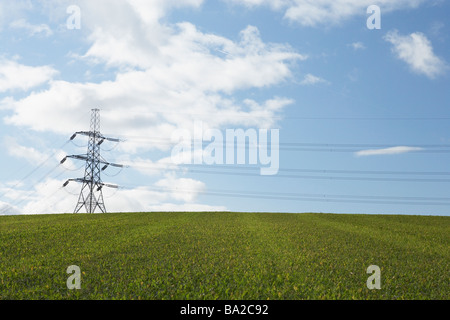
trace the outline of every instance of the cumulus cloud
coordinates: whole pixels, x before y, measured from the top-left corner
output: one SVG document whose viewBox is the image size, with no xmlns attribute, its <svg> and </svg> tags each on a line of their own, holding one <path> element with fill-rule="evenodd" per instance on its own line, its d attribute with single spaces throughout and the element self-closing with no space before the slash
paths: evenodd
<svg viewBox="0 0 450 320">
<path fill-rule="evenodd" d="M 107 210 L 115 212 L 144 211 L 152 211 L 156 210 L 169 211 L 182 211 L 187 210 L 186 205 L 196 205 L 200 206 L 202 204 L 196 204 L 196 200 L 199 194 L 198 186 L 203 186 L 202 182 L 191 179 L 177 178 L 173 176 L 169 179 L 163 179 L 157 182 L 155 186 L 147 186 L 114 190 L 104 189 L 104 197 L 107 202 Z M 177 191 L 176 189 L 179 184 L 183 185 L 189 191 Z"/>
<path fill-rule="evenodd" d="M 364 156 L 383 155 L 387 155 L 400 154 L 418 151 L 420 151 L 424 149 L 419 147 L 401 146 L 395 146 L 397 147 L 392 147 L 380 149 L 375 149 L 363 150 L 356 152 L 357 157 L 358 156 Z"/>
<path fill-rule="evenodd" d="M 0 200 L 0 215 L 17 215 L 21 214 L 21 211 L 17 208 L 16 208 L 5 202 L 1 202 Z"/>
<path fill-rule="evenodd" d="M 399 34 L 398 31 L 394 30 L 386 34 L 385 39 L 393 45 L 392 51 L 397 57 L 407 63 L 413 71 L 419 74 L 422 74 L 432 79 L 443 73 L 448 67 L 445 61 L 435 55 L 431 42 L 428 39 L 423 33 L 417 32 L 404 36 Z"/>
<path fill-rule="evenodd" d="M 31 1 L 21 1 L 18 0 L 14 1 L 0 1 L 0 33 L 3 28 L 7 27 L 12 21 L 17 20 L 17 17 L 21 16 L 25 11 L 32 9 L 33 5 Z"/>
<path fill-rule="evenodd" d="M 49 156 L 43 153 L 32 147 L 27 147 L 19 144 L 16 138 L 8 136 L 3 137 L 3 144 L 5 147 L 8 154 L 17 158 L 26 159 L 28 162 L 36 164 L 41 162 Z"/>
<path fill-rule="evenodd" d="M 0 104 L 4 108 L 12 109 L 14 114 L 5 119 L 10 124 L 29 127 L 34 130 L 55 132 L 69 134 L 73 129 L 74 114 L 86 112 L 86 106 L 102 106 L 103 130 L 107 132 L 126 132 L 130 135 L 168 138 L 176 128 L 192 128 L 192 121 L 203 121 L 213 127 L 222 127 L 230 124 L 263 127 L 274 125 L 275 114 L 293 101 L 282 97 L 275 97 L 269 100 L 260 102 L 247 99 L 243 101 L 237 101 L 230 95 L 246 89 L 268 87 L 285 81 L 292 76 L 290 62 L 307 59 L 306 57 L 296 52 L 286 45 L 263 43 L 256 27 L 250 26 L 241 31 L 239 41 L 233 41 L 217 35 L 201 33 L 191 23 L 182 23 L 167 33 L 167 37 L 159 45 L 156 53 L 144 44 L 137 50 L 120 56 L 122 61 L 115 57 L 125 43 L 127 38 L 140 37 L 147 32 L 145 28 L 140 29 L 137 36 L 127 34 L 124 39 L 113 32 L 114 28 L 107 24 L 103 29 L 113 29 L 107 33 L 114 34 L 115 40 L 110 42 L 107 49 L 95 52 L 90 51 L 100 42 L 104 46 L 104 39 L 96 36 L 84 59 L 95 59 L 109 65 L 117 64 L 119 71 L 114 79 L 97 83 L 76 83 L 64 81 L 53 81 L 47 90 L 33 93 L 21 99 L 4 99 Z M 221 49 L 231 54 L 223 57 L 216 54 L 215 49 Z M 212 113 L 218 117 L 211 117 Z"/>
<path fill-rule="evenodd" d="M 178 178 L 173 175 L 169 175 L 158 181 L 154 186 L 114 189 L 104 188 L 103 193 L 107 211 L 112 212 L 147 211 L 151 210 L 174 211 L 186 211 L 190 210 L 209 211 L 223 211 L 227 208 L 223 206 L 211 206 L 195 202 L 205 187 L 204 183 L 194 179 Z M 0 201 L 0 215 L 29 214 L 72 213 L 79 193 L 80 184 L 72 183 L 62 189 L 63 180 L 49 178 L 28 189 L 18 189 L 17 186 L 11 187 L 6 185 L 0 188 L 1 194 L 7 194 L 7 198 L 11 200 L 10 203 Z M 24 204 L 22 209 L 13 204 Z"/>
<path fill-rule="evenodd" d="M 302 85 L 312 85 L 320 83 L 327 83 L 327 81 L 317 76 L 315 76 L 311 74 L 306 74 L 304 78 L 300 83 Z"/>
<path fill-rule="evenodd" d="M 305 0 L 227 0 L 232 3 L 244 5 L 248 7 L 263 6 L 267 6 L 274 10 L 283 11 L 285 19 L 298 23 L 303 26 L 312 26 L 336 24 L 358 15 L 365 16 L 367 7 L 374 4 L 372 0 L 319 0 L 315 1 Z M 425 0 L 380 0 L 375 3 L 381 7 L 384 13 L 407 8 L 415 8 L 425 2 Z"/>
<path fill-rule="evenodd" d="M 355 50 L 362 50 L 366 49 L 365 45 L 361 42 L 353 42 L 355 43 L 351 43 L 350 46 Z"/>
<path fill-rule="evenodd" d="M 25 31 L 31 36 L 37 35 L 41 34 L 45 36 L 50 36 L 54 33 L 53 32 L 47 24 L 43 24 L 35 25 L 30 23 L 24 19 L 18 19 L 10 23 L 9 27 L 15 29 L 21 29 Z"/>
<path fill-rule="evenodd" d="M 148 176 L 157 176 L 172 167 L 167 161 L 172 145 L 170 139 L 174 131 L 181 129 L 194 130 L 194 122 L 203 122 L 206 127 L 221 129 L 228 127 L 259 127 L 270 128 L 276 124 L 277 115 L 287 106 L 294 102 L 289 98 L 276 96 L 262 99 L 245 97 L 245 90 L 270 87 L 291 80 L 294 63 L 308 58 L 285 44 L 263 42 L 258 28 L 248 25 L 232 39 L 216 34 L 201 31 L 191 23 L 166 24 L 163 18 L 168 11 L 182 6 L 196 8 L 202 4 L 202 0 L 168 1 L 145 1 L 141 0 L 119 1 L 77 1 L 82 10 L 82 31 L 88 44 L 87 49 L 72 58 L 95 67 L 104 68 L 114 74 L 110 79 L 99 82 L 78 82 L 51 79 L 56 71 L 46 66 L 36 67 L 41 78 L 23 86 L 25 72 L 17 72 L 21 65 L 11 62 L 15 72 L 7 72 L 9 78 L 18 77 L 15 81 L 4 81 L 9 87 L 0 87 L 3 91 L 24 86 L 24 90 L 49 82 L 48 88 L 20 96 L 9 96 L 0 101 L 0 108 L 11 112 L 4 119 L 7 124 L 42 132 L 49 132 L 67 135 L 86 127 L 91 107 L 101 107 L 101 132 L 128 139 L 116 151 L 126 153 Z M 182 177 L 183 172 L 176 171 L 181 176 L 165 176 L 150 187 L 138 187 L 118 190 L 116 194 L 105 194 L 108 204 L 107 210 L 120 211 L 162 209 L 184 209 L 225 210 L 222 206 L 217 207 L 196 203 L 196 199 L 206 186 L 200 181 Z M 63 212 L 73 207 L 79 189 L 61 189 L 63 181 L 49 180 L 32 189 L 37 198 L 26 199 L 25 212 Z M 69 1 L 62 1 L 45 8 L 52 14 L 64 13 Z M 157 150 L 159 159 L 149 159 L 145 152 Z M 149 167 L 153 164 L 160 166 L 156 171 Z M 79 123 L 80 115 L 87 116 Z M 72 190 L 72 196 L 66 193 Z"/>
<path fill-rule="evenodd" d="M 35 66 L 37 67 L 23 65 L 14 60 L 10 60 L 0 57 L 0 93 L 15 90 L 27 91 L 38 86 L 49 82 L 58 72 L 53 67 L 47 66 Z"/>
<path fill-rule="evenodd" d="M 185 178 L 176 178 L 174 174 L 169 174 L 166 178 L 160 180 L 155 183 L 155 186 L 160 188 L 164 191 L 166 189 L 170 191 L 170 195 L 173 199 L 192 203 L 195 199 L 197 195 L 201 192 L 205 190 L 205 184 L 202 182 L 197 180 Z"/>
</svg>

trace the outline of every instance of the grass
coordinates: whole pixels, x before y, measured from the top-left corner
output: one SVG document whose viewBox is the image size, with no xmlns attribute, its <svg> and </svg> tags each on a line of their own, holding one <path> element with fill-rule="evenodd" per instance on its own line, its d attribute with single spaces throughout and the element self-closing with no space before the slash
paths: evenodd
<svg viewBox="0 0 450 320">
<path fill-rule="evenodd" d="M 270 299 L 449 299 L 449 242 L 450 218 L 424 216 L 248 213 L 112 213 L 95 215 L 81 214 L 0 217 L 0 299 Z M 381 268 L 381 290 L 369 290 L 365 284 L 369 275 L 365 272 L 371 264 Z M 72 264 L 81 268 L 81 290 L 68 290 L 66 284 L 69 275 L 65 271 Z"/>
</svg>

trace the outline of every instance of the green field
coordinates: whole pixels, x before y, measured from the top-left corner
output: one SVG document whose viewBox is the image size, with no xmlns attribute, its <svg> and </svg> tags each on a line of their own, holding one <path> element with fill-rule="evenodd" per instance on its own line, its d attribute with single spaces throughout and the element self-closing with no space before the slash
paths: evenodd
<svg viewBox="0 0 450 320">
<path fill-rule="evenodd" d="M 0 299 L 250 299 L 449 299 L 450 233 L 450 217 L 412 216 L 258 213 L 110 213 L 101 214 L 6 216 L 0 217 Z M 81 268 L 81 290 L 68 290 L 66 284 L 69 275 L 65 271 L 72 264 Z M 369 290 L 365 284 L 369 275 L 365 272 L 371 264 L 381 268 L 381 289 Z"/>
</svg>

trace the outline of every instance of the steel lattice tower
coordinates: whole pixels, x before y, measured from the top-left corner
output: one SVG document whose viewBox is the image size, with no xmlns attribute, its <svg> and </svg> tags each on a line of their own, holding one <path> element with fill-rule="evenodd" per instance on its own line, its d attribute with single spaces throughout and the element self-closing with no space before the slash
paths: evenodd
<svg viewBox="0 0 450 320">
<path fill-rule="evenodd" d="M 102 190 L 103 186 L 115 188 L 119 186 L 103 183 L 101 179 L 101 171 L 105 170 L 108 166 L 123 167 L 123 165 L 106 162 L 100 155 L 100 146 L 105 140 L 119 142 L 119 139 L 105 137 L 100 134 L 100 122 L 99 109 L 92 109 L 92 113 L 89 132 L 81 131 L 74 134 L 69 140 L 73 140 L 77 134 L 88 136 L 89 140 L 86 155 L 70 155 L 61 160 L 61 164 L 68 158 L 72 158 L 86 161 L 84 178 L 72 179 L 67 180 L 62 187 L 65 187 L 70 181 L 74 181 L 82 183 L 82 186 L 76 207 L 75 208 L 74 213 L 79 213 L 82 208 L 85 207 L 87 213 L 94 213 L 98 207 L 99 212 L 106 213 Z"/>
</svg>

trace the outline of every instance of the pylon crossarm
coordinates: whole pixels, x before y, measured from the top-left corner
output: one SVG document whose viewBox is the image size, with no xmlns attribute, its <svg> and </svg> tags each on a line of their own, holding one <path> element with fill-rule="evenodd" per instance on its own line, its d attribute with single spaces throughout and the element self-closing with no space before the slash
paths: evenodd
<svg viewBox="0 0 450 320">
<path fill-rule="evenodd" d="M 86 155 L 69 155 L 62 159 L 60 163 L 62 164 L 63 163 L 68 159 L 66 158 L 72 158 L 74 159 L 86 161 L 89 160 L 88 156 Z M 117 167 L 119 168 L 123 168 L 124 166 L 125 165 L 113 163 L 101 160 L 98 160 L 98 163 L 101 163 L 105 165 L 102 170 L 103 171 L 109 166 Z"/>
<path fill-rule="evenodd" d="M 62 164 L 68 159 L 66 158 L 71 158 L 79 160 L 83 160 L 84 161 L 88 160 L 88 157 L 85 155 L 70 155 L 65 157 L 59 162 Z"/>
<path fill-rule="evenodd" d="M 70 140 L 73 140 L 76 136 L 77 135 L 82 135 L 89 136 L 89 137 L 93 136 L 98 139 L 103 140 L 105 140 L 113 142 L 122 142 L 123 140 L 116 138 L 114 138 L 106 137 L 97 132 L 90 132 L 84 131 L 80 131 L 75 133 L 71 136 Z"/>
<path fill-rule="evenodd" d="M 80 178 L 76 178 L 78 179 L 68 179 L 63 185 L 63 187 L 66 187 L 69 183 L 69 182 L 73 181 L 71 182 L 79 182 L 81 183 L 88 182 L 87 180 Z"/>
<path fill-rule="evenodd" d="M 66 187 L 69 183 L 70 182 L 89 183 L 92 181 L 81 178 L 76 178 L 78 179 L 68 179 L 63 185 L 63 187 Z M 94 184 L 101 186 L 101 187 L 106 186 L 106 187 L 118 189 L 119 187 L 118 185 L 106 183 L 100 182 L 98 182 Z"/>
<path fill-rule="evenodd" d="M 116 167 L 120 168 L 124 168 L 124 165 L 120 164 L 111 163 L 103 161 L 99 161 L 100 163 L 105 164 L 102 168 L 101 171 L 102 171 L 106 170 L 108 166 Z"/>
<path fill-rule="evenodd" d="M 119 187 L 118 185 L 105 183 L 101 183 L 102 186 L 105 186 L 111 188 L 118 189 Z"/>
</svg>

